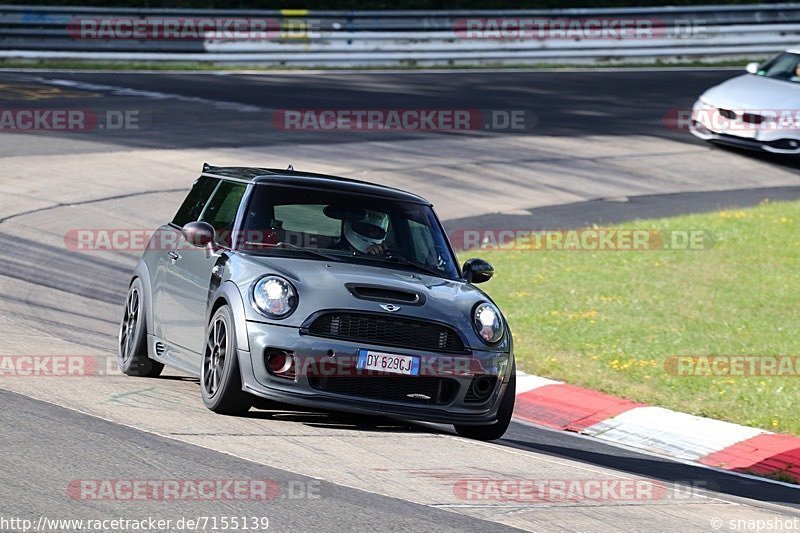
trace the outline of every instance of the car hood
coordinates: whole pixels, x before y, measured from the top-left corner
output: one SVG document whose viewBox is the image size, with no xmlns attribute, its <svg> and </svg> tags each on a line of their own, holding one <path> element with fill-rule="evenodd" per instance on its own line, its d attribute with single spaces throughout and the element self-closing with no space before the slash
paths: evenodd
<svg viewBox="0 0 800 533">
<path fill-rule="evenodd" d="M 800 83 L 796 83 L 778 80 L 756 75 L 746 74 L 729 80 L 708 90 L 701 97 L 714 106 L 729 109 L 767 110 L 798 109 L 800 105 Z"/>
<path fill-rule="evenodd" d="M 320 310 L 341 309 L 385 313 L 386 315 L 444 322 L 459 330 L 466 345 L 476 349 L 487 349 L 472 328 L 472 310 L 478 302 L 493 301 L 482 291 L 468 283 L 444 279 L 408 269 L 340 262 L 270 256 L 238 255 L 231 265 L 231 279 L 239 286 L 245 301 L 249 320 L 299 327 L 312 315 Z M 299 295 L 298 307 L 292 315 L 282 320 L 269 320 L 251 306 L 251 287 L 255 281 L 266 274 L 278 274 L 290 280 L 295 286 Z M 358 298 L 348 289 L 349 285 L 379 287 L 419 294 L 424 300 L 421 306 L 397 301 L 370 300 Z M 391 312 L 382 309 L 380 304 L 392 303 L 399 307 L 399 311 Z M 505 346 L 505 342 L 493 349 L 502 350 Z"/>
</svg>

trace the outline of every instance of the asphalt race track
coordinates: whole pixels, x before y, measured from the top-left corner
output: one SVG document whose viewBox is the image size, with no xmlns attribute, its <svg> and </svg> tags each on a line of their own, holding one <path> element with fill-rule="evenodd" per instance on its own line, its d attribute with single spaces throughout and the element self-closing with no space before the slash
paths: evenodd
<svg viewBox="0 0 800 533">
<path fill-rule="evenodd" d="M 1 132 L 0 137 L 0 355 L 73 355 L 97 359 L 99 372 L 81 377 L 0 377 L 0 517 L 99 519 L 106 518 L 269 517 L 269 528 L 280 531 L 389 530 L 484 531 L 516 528 L 538 531 L 734 531 L 734 520 L 800 520 L 800 491 L 785 485 L 728 474 L 603 445 L 575 436 L 515 423 L 502 441 L 488 444 L 457 438 L 446 428 L 380 419 L 361 421 L 346 416 L 272 405 L 240 418 L 217 416 L 202 407 L 197 380 L 168 369 L 160 380 L 136 379 L 115 373 L 112 363 L 121 308 L 138 250 L 73 251 L 64 238 L 73 229 L 151 229 L 170 219 L 204 161 L 217 165 L 286 166 L 396 185 L 429 197 L 450 229 L 474 227 L 557 228 L 756 204 L 764 198 L 800 198 L 798 162 L 706 146 L 664 118 L 689 107 L 702 90 L 738 73 L 730 70 L 655 71 L 535 71 L 353 72 L 252 74 L 0 72 L 0 109 L 90 110 L 98 117 L 136 116 L 136 128 L 93 127 L 88 131 Z M 271 119 L 276 112 L 301 109 L 460 109 L 525 113 L 525 127 L 511 130 L 435 131 L 285 131 Z M 472 479 L 655 480 L 666 488 L 658 498 L 517 502 L 465 499 L 455 486 Z M 76 482 L 113 479 L 163 480 L 260 479 L 280 487 L 274 498 L 239 501 L 94 500 L 75 495 Z"/>
</svg>

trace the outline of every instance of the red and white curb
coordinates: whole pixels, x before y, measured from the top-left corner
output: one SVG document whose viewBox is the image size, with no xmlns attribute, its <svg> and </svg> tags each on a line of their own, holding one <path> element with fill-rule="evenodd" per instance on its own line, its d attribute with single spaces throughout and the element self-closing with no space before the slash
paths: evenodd
<svg viewBox="0 0 800 533">
<path fill-rule="evenodd" d="M 516 419 L 558 430 L 575 432 L 602 441 L 673 458 L 737 472 L 772 477 L 780 473 L 782 479 L 793 479 L 800 483 L 800 438 L 654 407 L 541 377 L 518 372 L 516 404 L 514 414 Z"/>
</svg>

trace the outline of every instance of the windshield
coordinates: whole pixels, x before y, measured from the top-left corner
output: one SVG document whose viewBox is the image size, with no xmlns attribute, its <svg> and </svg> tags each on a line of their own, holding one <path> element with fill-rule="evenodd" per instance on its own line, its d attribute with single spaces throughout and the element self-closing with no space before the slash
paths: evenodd
<svg viewBox="0 0 800 533">
<path fill-rule="evenodd" d="M 800 55 L 786 52 L 781 54 L 764 64 L 760 66 L 757 75 L 763 76 L 776 79 L 793 82 L 800 82 Z"/>
<path fill-rule="evenodd" d="M 238 238 L 240 250 L 251 253 L 298 256 L 314 259 L 354 262 L 415 271 L 457 280 L 458 274 L 456 263 L 435 216 L 430 206 L 347 193 L 315 190 L 306 188 L 261 184 L 256 186 L 249 203 L 241 234 Z"/>
</svg>

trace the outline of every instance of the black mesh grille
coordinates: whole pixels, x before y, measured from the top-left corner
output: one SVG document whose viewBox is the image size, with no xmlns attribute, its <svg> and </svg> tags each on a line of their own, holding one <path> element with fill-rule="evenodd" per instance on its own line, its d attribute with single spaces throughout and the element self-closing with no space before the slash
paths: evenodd
<svg viewBox="0 0 800 533">
<path fill-rule="evenodd" d="M 324 377 L 309 376 L 309 383 L 312 388 L 331 393 L 389 401 L 397 401 L 424 404 L 445 404 L 452 401 L 458 389 L 458 383 L 451 379 L 425 376 L 417 377 L 376 375 L 372 376 Z"/>
<path fill-rule="evenodd" d="M 317 336 L 389 346 L 446 352 L 465 353 L 465 348 L 461 340 L 453 329 L 438 324 L 410 319 L 353 313 L 336 312 L 324 314 L 315 319 L 308 329 L 309 333 Z"/>
</svg>

